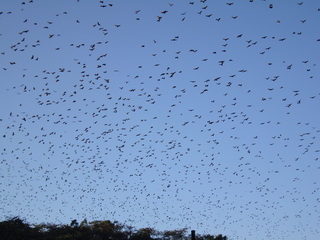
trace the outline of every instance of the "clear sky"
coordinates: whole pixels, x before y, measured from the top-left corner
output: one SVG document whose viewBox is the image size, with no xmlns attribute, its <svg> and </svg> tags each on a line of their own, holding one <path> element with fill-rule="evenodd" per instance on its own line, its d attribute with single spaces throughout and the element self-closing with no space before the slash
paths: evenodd
<svg viewBox="0 0 320 240">
<path fill-rule="evenodd" d="M 45 0 L 21 1 L 1 0 L 0 5 L 0 154 L 0 220 L 13 216 L 19 216 L 32 223 L 50 222 L 57 223 L 70 223 L 72 219 L 83 220 L 116 220 L 137 227 L 152 227 L 158 230 L 168 230 L 182 228 L 195 229 L 198 233 L 223 234 L 232 239 L 318 239 L 320 235 L 320 140 L 320 27 L 320 2 L 313 0 L 240 0 L 236 1 L 214 0 L 191 1 L 121 0 L 106 1 L 88 0 Z"/>
</svg>

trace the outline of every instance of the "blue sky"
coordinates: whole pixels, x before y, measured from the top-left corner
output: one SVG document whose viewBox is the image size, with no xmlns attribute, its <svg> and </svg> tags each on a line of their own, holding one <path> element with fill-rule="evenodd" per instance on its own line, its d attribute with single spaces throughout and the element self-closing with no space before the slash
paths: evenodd
<svg viewBox="0 0 320 240">
<path fill-rule="evenodd" d="M 1 106 L 0 113 L 1 178 L 0 219 L 18 215 L 33 223 L 47 222 L 70 223 L 72 219 L 92 221 L 102 219 L 117 220 L 137 227 L 153 227 L 159 230 L 184 228 L 193 229 L 200 233 L 223 234 L 232 239 L 272 239 L 276 236 L 282 239 L 316 239 L 319 235 L 319 184 L 320 128 L 319 123 L 320 73 L 319 69 L 320 33 L 317 26 L 320 21 L 320 4 L 316 1 L 193 1 L 85 1 L 13 1 L 5 0 L 0 2 L 0 87 Z"/>
</svg>

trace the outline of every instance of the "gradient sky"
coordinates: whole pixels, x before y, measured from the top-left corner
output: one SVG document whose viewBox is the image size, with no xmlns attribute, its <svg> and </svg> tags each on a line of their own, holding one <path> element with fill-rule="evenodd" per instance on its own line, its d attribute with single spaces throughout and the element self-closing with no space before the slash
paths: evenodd
<svg viewBox="0 0 320 240">
<path fill-rule="evenodd" d="M 1 0 L 0 5 L 0 152 L 0 221 L 12 216 L 19 216 L 32 223 L 48 222 L 69 224 L 73 220 L 115 220 L 137 227 L 152 227 L 158 230 L 195 229 L 198 233 L 225 234 L 231 239 L 318 239 L 320 226 L 320 174 L 320 68 L 320 2 L 312 0 L 301 1 L 289 0 L 190 1 L 122 0 L 105 1 L 87 0 L 45 0 L 21 1 Z"/>
</svg>

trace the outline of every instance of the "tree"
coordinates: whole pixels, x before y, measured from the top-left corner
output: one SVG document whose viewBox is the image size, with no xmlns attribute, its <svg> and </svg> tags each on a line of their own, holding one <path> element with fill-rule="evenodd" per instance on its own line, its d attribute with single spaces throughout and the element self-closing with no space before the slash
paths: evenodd
<svg viewBox="0 0 320 240">
<path fill-rule="evenodd" d="M 75 219 L 71 221 L 70 225 L 72 229 L 72 238 L 73 240 L 77 239 L 77 238 L 79 234 L 78 235 L 78 230 L 79 224 L 76 219 Z"/>
<path fill-rule="evenodd" d="M 14 217 L 2 222 L 0 222 L 0 237 L 1 239 L 12 240 L 24 240 L 29 239 L 32 234 L 32 230 L 29 224 L 27 223 L 23 220 L 18 217 Z"/>
<path fill-rule="evenodd" d="M 114 225 L 111 221 L 107 220 L 103 220 L 105 221 L 96 221 L 90 222 L 90 224 L 92 227 L 93 233 L 95 238 L 103 240 L 111 238 L 114 232 Z"/>
<path fill-rule="evenodd" d="M 91 227 L 88 223 L 86 219 L 82 220 L 79 226 L 79 233 L 80 235 L 78 239 L 81 240 L 89 240 L 93 239 L 93 232 Z"/>
<path fill-rule="evenodd" d="M 186 238 L 187 229 L 185 228 L 181 229 L 180 229 L 165 231 L 163 233 L 163 238 L 166 240 L 175 240 L 186 239 L 187 237 Z"/>
<path fill-rule="evenodd" d="M 152 228 L 142 228 L 140 229 L 135 233 L 131 236 L 130 240 L 150 240 L 154 239 L 151 237 L 156 234 L 156 231 Z"/>
<path fill-rule="evenodd" d="M 95 221 L 88 223 L 85 218 L 80 224 L 75 219 L 69 224 L 55 224 L 49 223 L 33 224 L 32 227 L 25 221 L 18 217 L 14 217 L 4 221 L 0 222 L 0 239 L 13 240 L 189 240 L 191 239 L 190 235 L 187 235 L 187 228 L 159 232 L 153 228 L 148 227 L 137 230 L 134 227 L 123 224 L 116 221 L 112 222 L 108 220 L 100 221 Z M 197 235 L 195 240 L 227 240 L 227 237 L 220 234 L 216 236 L 207 234 L 205 235 Z"/>
<path fill-rule="evenodd" d="M 220 234 L 216 236 L 214 240 L 227 240 L 227 237 L 222 235 L 223 234 Z"/>
</svg>

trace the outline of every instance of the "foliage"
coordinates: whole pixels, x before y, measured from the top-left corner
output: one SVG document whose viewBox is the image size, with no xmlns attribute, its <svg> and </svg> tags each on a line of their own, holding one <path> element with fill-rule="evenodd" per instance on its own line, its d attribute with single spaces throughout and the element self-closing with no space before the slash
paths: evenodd
<svg viewBox="0 0 320 240">
<path fill-rule="evenodd" d="M 190 235 L 187 235 L 187 229 L 178 229 L 165 231 L 161 232 L 149 227 L 141 228 L 137 230 L 133 227 L 122 224 L 116 221 L 112 222 L 108 220 L 89 222 L 85 219 L 79 223 L 76 219 L 71 221 L 70 225 L 62 224 L 58 225 L 49 223 L 34 224 L 32 225 L 23 220 L 18 217 L 13 217 L 1 222 L 0 223 L 0 239 L 13 240 L 186 240 L 191 239 Z M 207 234 L 205 235 L 197 235 L 196 240 L 227 240 L 227 237 L 220 235 L 215 236 Z"/>
</svg>

